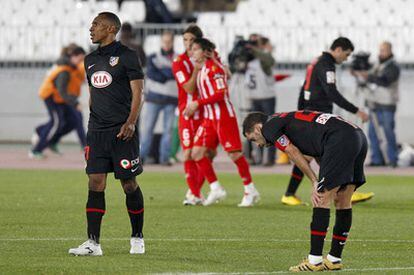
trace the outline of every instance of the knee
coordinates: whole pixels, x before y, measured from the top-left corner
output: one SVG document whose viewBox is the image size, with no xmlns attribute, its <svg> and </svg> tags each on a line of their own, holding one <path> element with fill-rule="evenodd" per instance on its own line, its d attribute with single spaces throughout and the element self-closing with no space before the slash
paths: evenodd
<svg viewBox="0 0 414 275">
<path fill-rule="evenodd" d="M 198 148 L 191 150 L 191 159 L 196 160 L 194 161 L 198 161 L 202 159 L 204 155 L 204 151 L 200 149 L 196 149 Z"/>
<path fill-rule="evenodd" d="M 241 151 L 238 151 L 234 152 L 229 152 L 228 154 L 231 159 L 233 162 L 240 158 L 242 155 Z"/>
<path fill-rule="evenodd" d="M 330 208 L 331 203 L 332 199 L 331 195 L 327 192 L 324 192 L 320 198 L 319 202 L 313 203 L 313 207 L 316 208 Z"/>
<path fill-rule="evenodd" d="M 335 208 L 339 210 L 342 209 L 348 209 L 352 207 L 351 197 L 350 197 L 346 195 L 341 192 L 339 192 L 334 201 L 335 207 Z"/>
<path fill-rule="evenodd" d="M 104 174 L 90 174 L 89 177 L 89 190 L 93 191 L 100 192 L 104 191 L 106 186 L 106 175 Z"/>
<path fill-rule="evenodd" d="M 187 161 L 192 159 L 192 151 L 189 149 L 185 150 L 184 149 L 183 156 L 184 161 Z"/>
<path fill-rule="evenodd" d="M 217 150 L 212 149 L 208 149 L 210 150 L 207 150 L 205 155 L 207 155 L 205 156 L 211 160 L 213 160 L 217 154 Z"/>
<path fill-rule="evenodd" d="M 129 179 L 121 180 L 121 183 L 125 194 L 129 194 L 134 192 L 135 191 L 137 187 L 137 182 L 136 184 L 135 178 L 133 178 Z"/>
</svg>

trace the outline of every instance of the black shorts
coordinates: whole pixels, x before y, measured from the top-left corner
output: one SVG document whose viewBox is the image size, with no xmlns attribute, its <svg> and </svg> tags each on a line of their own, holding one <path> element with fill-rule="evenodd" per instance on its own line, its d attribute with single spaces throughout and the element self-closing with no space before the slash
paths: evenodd
<svg viewBox="0 0 414 275">
<path fill-rule="evenodd" d="M 87 146 L 85 147 L 86 171 L 87 174 L 94 174 L 114 172 L 115 178 L 118 179 L 128 179 L 141 174 L 143 170 L 141 161 L 139 155 L 139 138 L 137 132 L 136 132 L 131 140 L 127 141 L 121 140 L 115 136 L 119 133 L 119 129 L 114 130 L 102 131 L 88 131 L 87 136 Z"/>
<path fill-rule="evenodd" d="M 321 186 L 320 190 L 324 190 L 324 188 L 331 190 L 339 186 L 343 187 L 349 184 L 354 184 L 357 188 L 365 183 L 364 167 L 364 163 L 367 152 L 367 140 L 365 134 L 359 129 L 343 131 L 337 131 L 329 135 L 326 139 L 322 155 L 320 159 L 319 186 Z"/>
</svg>

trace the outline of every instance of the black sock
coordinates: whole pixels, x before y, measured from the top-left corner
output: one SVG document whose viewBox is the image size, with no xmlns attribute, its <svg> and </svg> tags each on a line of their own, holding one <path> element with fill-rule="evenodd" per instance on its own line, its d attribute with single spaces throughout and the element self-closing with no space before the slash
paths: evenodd
<svg viewBox="0 0 414 275">
<path fill-rule="evenodd" d="M 322 256 L 324 242 L 327 231 L 329 224 L 330 213 L 330 209 L 322 208 L 313 208 L 313 214 L 312 221 L 310 226 L 311 232 L 311 245 L 310 254 L 316 256 Z"/>
<path fill-rule="evenodd" d="M 302 180 L 304 175 L 302 171 L 295 165 L 294 164 L 292 171 L 290 180 L 289 184 L 285 193 L 286 196 L 291 196 L 295 195 L 298 188 Z"/>
<path fill-rule="evenodd" d="M 335 225 L 333 230 L 333 234 L 331 248 L 329 254 L 334 257 L 341 258 L 342 252 L 350 230 L 352 222 L 352 209 L 343 209 L 339 210 L 336 210 L 336 218 Z"/>
<path fill-rule="evenodd" d="M 143 238 L 143 234 L 142 232 L 144 220 L 144 202 L 142 193 L 138 185 L 137 188 L 134 192 L 126 194 L 126 204 L 131 223 L 132 231 L 131 237 L 136 237 Z"/>
<path fill-rule="evenodd" d="M 88 238 L 95 241 L 95 242 L 99 243 L 100 234 L 100 230 L 102 218 L 105 213 L 105 196 L 104 192 L 97 192 L 89 190 L 88 196 L 88 200 L 86 205 L 86 209 L 87 223 L 88 224 L 87 229 Z"/>
</svg>

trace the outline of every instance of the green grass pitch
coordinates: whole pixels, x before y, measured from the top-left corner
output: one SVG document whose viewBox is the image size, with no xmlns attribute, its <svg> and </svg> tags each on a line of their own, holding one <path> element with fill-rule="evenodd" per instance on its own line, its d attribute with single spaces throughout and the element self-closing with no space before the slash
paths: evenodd
<svg viewBox="0 0 414 275">
<path fill-rule="evenodd" d="M 260 204 L 253 208 L 241 209 L 236 206 L 242 196 L 242 186 L 236 174 L 220 174 L 219 178 L 229 195 L 225 201 L 211 207 L 186 207 L 181 204 L 186 190 L 182 173 L 144 173 L 139 180 L 145 199 L 145 222 L 144 231 L 147 253 L 143 255 L 129 255 L 129 241 L 130 227 L 125 205 L 125 198 L 119 183 L 110 174 L 106 194 L 107 211 L 102 226 L 101 241 L 104 257 L 74 257 L 67 254 L 68 248 L 77 246 L 85 240 L 85 206 L 87 194 L 86 177 L 82 171 L 34 171 L 0 170 L 0 273 L 52 274 L 79 274 L 96 273 L 123 274 L 199 272 L 224 273 L 256 273 L 261 274 L 282 273 L 307 255 L 311 207 L 285 207 L 279 201 L 288 180 L 288 175 L 254 175 L 254 179 L 262 197 Z M 349 241 L 343 254 L 346 273 L 395 274 L 414 274 L 414 177 L 370 176 L 361 191 L 372 191 L 376 193 L 374 200 L 354 206 L 354 219 Z M 304 182 L 298 194 L 309 202 L 309 182 Z M 325 243 L 325 253 L 329 250 L 330 241 Z M 334 221 L 333 210 L 331 216 L 331 228 Z M 327 240 L 332 236 L 330 231 Z"/>
</svg>

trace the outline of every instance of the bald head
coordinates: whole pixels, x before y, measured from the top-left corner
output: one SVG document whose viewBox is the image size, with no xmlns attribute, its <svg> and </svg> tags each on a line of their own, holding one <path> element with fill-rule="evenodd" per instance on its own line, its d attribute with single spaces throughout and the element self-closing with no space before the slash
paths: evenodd
<svg viewBox="0 0 414 275">
<path fill-rule="evenodd" d="M 380 61 L 386 60 L 391 57 L 393 53 L 392 52 L 392 44 L 390 42 L 386 41 L 385 41 L 380 44 L 379 53 L 379 57 Z"/>
</svg>

